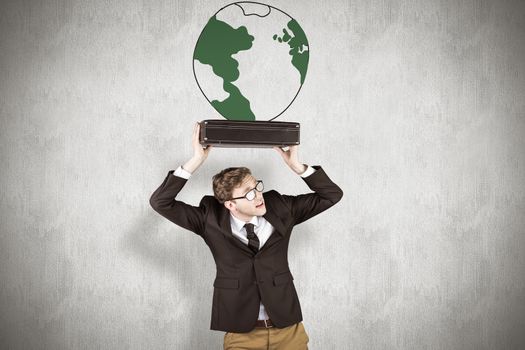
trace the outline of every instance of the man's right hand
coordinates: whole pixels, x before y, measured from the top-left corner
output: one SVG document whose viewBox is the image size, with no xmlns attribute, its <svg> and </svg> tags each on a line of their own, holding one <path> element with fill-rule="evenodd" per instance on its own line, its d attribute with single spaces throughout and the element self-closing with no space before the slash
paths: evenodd
<svg viewBox="0 0 525 350">
<path fill-rule="evenodd" d="M 183 169 L 191 173 L 193 173 L 206 159 L 212 147 L 209 145 L 205 148 L 200 144 L 199 140 L 200 128 L 200 124 L 196 123 L 194 126 L 192 138 L 192 145 L 194 153 L 192 158 L 183 165 Z"/>
<path fill-rule="evenodd" d="M 194 152 L 194 157 L 200 159 L 204 161 L 207 157 L 212 147 L 212 146 L 209 145 L 205 148 L 201 145 L 199 141 L 200 129 L 200 123 L 197 122 L 194 127 L 193 132 L 192 140 L 192 144 Z"/>
</svg>

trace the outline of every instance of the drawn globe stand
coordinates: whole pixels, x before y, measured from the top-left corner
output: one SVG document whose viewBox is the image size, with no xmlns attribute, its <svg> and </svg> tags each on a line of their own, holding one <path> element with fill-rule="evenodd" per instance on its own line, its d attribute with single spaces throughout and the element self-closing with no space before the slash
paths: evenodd
<svg viewBox="0 0 525 350">
<path fill-rule="evenodd" d="M 210 18 L 198 38 L 193 54 L 193 71 L 198 87 L 208 101 L 225 120 L 208 119 L 201 121 L 200 141 L 202 145 L 210 145 L 226 147 L 264 147 L 296 145 L 300 143 L 300 124 L 295 122 L 277 122 L 273 120 L 280 116 L 295 100 L 305 80 L 309 57 L 309 46 L 305 33 L 295 19 L 284 12 L 272 6 L 256 2 L 243 1 L 232 3 L 223 7 Z"/>
</svg>

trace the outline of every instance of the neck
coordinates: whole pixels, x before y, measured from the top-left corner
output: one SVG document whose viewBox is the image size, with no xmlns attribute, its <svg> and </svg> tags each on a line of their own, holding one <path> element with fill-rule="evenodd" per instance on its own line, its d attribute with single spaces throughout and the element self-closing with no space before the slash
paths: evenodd
<svg viewBox="0 0 525 350">
<path fill-rule="evenodd" d="M 238 219 L 243 221 L 247 223 L 251 221 L 252 220 L 254 216 L 249 216 L 243 215 L 236 213 L 231 212 L 232 215 Z"/>
</svg>

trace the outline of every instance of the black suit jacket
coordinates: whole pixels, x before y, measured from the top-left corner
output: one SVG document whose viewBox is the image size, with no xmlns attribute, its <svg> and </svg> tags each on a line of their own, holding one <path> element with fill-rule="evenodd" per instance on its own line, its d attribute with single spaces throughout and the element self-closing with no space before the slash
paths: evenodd
<svg viewBox="0 0 525 350">
<path fill-rule="evenodd" d="M 343 192 L 326 174 L 320 166 L 313 166 L 316 171 L 303 179 L 314 192 L 295 196 L 283 195 L 274 190 L 266 191 L 263 195 L 267 211 L 264 217 L 274 226 L 275 230 L 257 254 L 232 234 L 230 222 L 230 212 L 213 196 L 204 196 L 197 207 L 174 199 L 188 180 L 174 175 L 171 169 L 162 183 L 151 195 L 150 203 L 154 210 L 176 224 L 201 236 L 212 252 L 216 265 L 210 329 L 228 332 L 244 333 L 253 330 L 257 319 L 261 300 L 271 320 L 277 328 L 283 328 L 302 321 L 302 312 L 287 260 L 288 245 L 293 227 L 331 207 L 342 198 Z"/>
</svg>

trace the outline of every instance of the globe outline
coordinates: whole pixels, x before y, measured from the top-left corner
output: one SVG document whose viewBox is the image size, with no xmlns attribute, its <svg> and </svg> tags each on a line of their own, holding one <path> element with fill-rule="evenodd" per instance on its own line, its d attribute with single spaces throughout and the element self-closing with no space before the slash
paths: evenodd
<svg viewBox="0 0 525 350">
<path fill-rule="evenodd" d="M 202 37 L 204 31 L 204 27 L 198 38 L 194 47 L 192 58 L 192 69 L 195 81 L 199 89 L 205 98 L 216 112 L 220 114 L 224 118 L 229 121 L 230 119 L 217 110 L 212 104 L 212 101 L 207 97 L 202 88 L 197 77 L 195 70 L 195 52 Z M 217 15 L 219 12 L 228 7 L 237 4 L 248 3 L 261 5 L 263 6 L 267 6 L 273 10 L 276 10 L 291 18 L 289 19 L 296 20 L 286 12 L 275 7 L 264 3 L 252 1 L 236 1 L 226 5 L 222 7 L 213 14 L 208 20 Z M 304 76 L 304 81 L 300 85 L 296 93 L 290 102 L 282 111 L 272 118 L 266 121 L 271 121 L 277 118 L 281 115 L 290 107 L 297 97 L 303 86 L 306 81 L 307 73 Z M 245 16 L 250 16 L 254 15 L 260 17 L 266 17 L 255 14 L 250 14 L 246 15 L 243 8 L 239 6 L 242 10 Z M 308 40 L 308 53 L 310 56 L 310 43 Z M 306 72 L 309 70 L 307 68 Z"/>
</svg>

